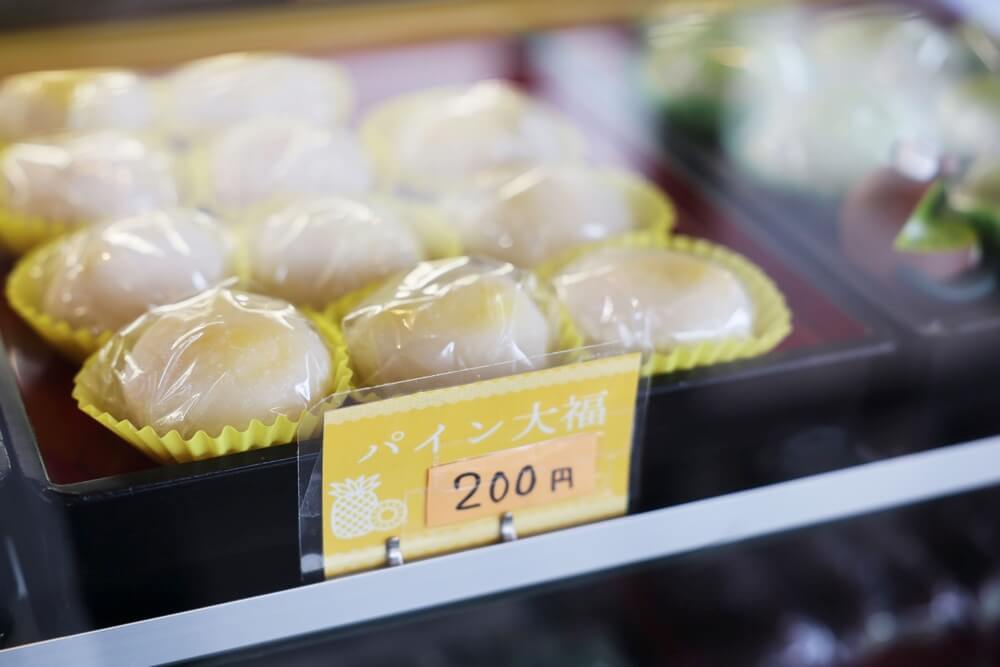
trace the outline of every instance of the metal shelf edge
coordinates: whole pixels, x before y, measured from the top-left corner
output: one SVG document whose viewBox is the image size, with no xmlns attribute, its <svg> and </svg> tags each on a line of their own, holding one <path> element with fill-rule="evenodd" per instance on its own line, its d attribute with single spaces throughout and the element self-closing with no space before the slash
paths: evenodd
<svg viewBox="0 0 1000 667">
<path fill-rule="evenodd" d="M 0 651 L 0 661 L 5 665 L 58 664 L 156 664 L 195 658 L 287 638 L 344 627 L 564 579 L 971 490 L 1000 482 L 1000 435 L 986 439 L 881 461 L 682 505 L 361 574 L 195 610 Z"/>
</svg>

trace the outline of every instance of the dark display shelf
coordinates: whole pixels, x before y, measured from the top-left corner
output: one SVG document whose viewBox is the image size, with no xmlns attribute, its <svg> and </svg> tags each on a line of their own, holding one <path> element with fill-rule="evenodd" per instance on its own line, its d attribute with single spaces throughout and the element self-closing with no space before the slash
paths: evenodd
<svg viewBox="0 0 1000 667">
<path fill-rule="evenodd" d="M 295 586 L 299 583 L 296 446 L 284 446 L 184 465 L 158 467 L 78 410 L 70 396 L 74 368 L 55 354 L 5 306 L 0 308 L 0 325 L 11 375 L 2 399 L 11 447 L 43 503 L 65 508 L 65 523 L 83 573 L 78 584 L 89 604 L 88 623 L 103 626 Z M 620 142 L 580 105 L 569 104 L 543 73 L 535 37 L 460 41 L 334 55 L 349 69 L 358 86 L 362 111 L 381 100 L 415 89 L 501 77 L 511 79 L 563 111 L 583 127 L 594 143 L 595 157 L 636 167 L 663 188 L 677 205 L 679 231 L 721 242 L 758 263 L 781 288 L 793 313 L 793 332 L 775 352 L 758 359 L 653 379 L 645 438 L 640 445 L 636 507 L 650 508 L 753 486 L 753 477 L 718 478 L 719 458 L 755 456 L 760 444 L 742 436 L 758 432 L 761 442 L 775 439 L 774 424 L 786 431 L 817 422 L 845 428 L 857 413 L 874 365 L 893 351 L 891 342 L 799 269 L 791 258 L 752 235 L 744 217 L 716 204 L 700 186 L 667 164 Z M 739 454 L 727 445 L 738 441 Z"/>
</svg>

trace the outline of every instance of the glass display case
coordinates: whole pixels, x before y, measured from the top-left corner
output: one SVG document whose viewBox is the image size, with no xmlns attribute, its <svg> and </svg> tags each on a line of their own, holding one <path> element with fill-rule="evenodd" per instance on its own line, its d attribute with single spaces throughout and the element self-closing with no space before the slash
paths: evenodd
<svg viewBox="0 0 1000 667">
<path fill-rule="evenodd" d="M 1000 18 L 991 2 L 571 3 L 486 0 L 437 3 L 169 3 L 105 14 L 23 13 L 5 29 L 0 56 L 0 242 L 7 297 L 0 302 L 0 664 L 207 664 L 602 665 L 881 665 L 1000 664 L 1000 399 L 988 388 L 1000 365 L 996 231 L 1000 220 Z M 349 431 L 350 425 L 380 418 L 387 430 Z"/>
</svg>

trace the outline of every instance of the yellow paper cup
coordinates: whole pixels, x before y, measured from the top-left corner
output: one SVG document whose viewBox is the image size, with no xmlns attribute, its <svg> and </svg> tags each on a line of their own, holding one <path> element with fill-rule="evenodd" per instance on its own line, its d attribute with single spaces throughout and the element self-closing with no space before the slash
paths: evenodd
<svg viewBox="0 0 1000 667">
<path fill-rule="evenodd" d="M 624 169 L 596 168 L 600 178 L 622 194 L 630 208 L 635 225 L 631 235 L 649 235 L 653 240 L 663 238 L 670 234 L 676 223 L 676 210 L 670 198 L 658 187 L 637 173 Z"/>
<path fill-rule="evenodd" d="M 395 211 L 403 221 L 411 225 L 422 245 L 428 259 L 442 259 L 461 255 L 463 253 L 460 241 L 454 229 L 448 224 L 439 210 L 430 204 L 390 196 L 375 196 L 373 201 Z"/>
<path fill-rule="evenodd" d="M 42 218 L 26 215 L 10 210 L 0 200 L 0 247 L 10 255 L 19 256 L 42 244 L 46 243 L 77 229 L 81 225 L 48 220 Z"/>
<path fill-rule="evenodd" d="M 6 296 L 14 311 L 37 333 L 49 344 L 74 363 L 80 364 L 114 335 L 112 329 L 98 332 L 86 327 L 77 327 L 66 321 L 58 319 L 43 310 L 44 294 L 51 278 L 51 264 L 59 259 L 59 255 L 65 244 L 71 242 L 77 236 L 68 236 L 54 239 L 34 249 L 17 261 L 7 280 L 6 287 Z M 229 249 L 233 247 L 232 237 L 226 234 L 225 238 Z M 74 231 L 83 234 L 88 233 L 82 229 Z M 239 257 L 230 261 L 238 265 Z"/>
<path fill-rule="evenodd" d="M 73 362 L 80 363 L 108 340 L 114 332 L 108 331 L 97 333 L 88 328 L 77 328 L 44 312 L 41 307 L 44 291 L 48 283 L 48 265 L 57 258 L 61 245 L 61 240 L 53 240 L 33 250 L 18 261 L 7 279 L 6 296 L 14 311 L 48 343 Z"/>
<path fill-rule="evenodd" d="M 82 411 L 141 451 L 160 463 L 183 463 L 295 442 L 300 425 L 306 420 L 315 417 L 307 410 L 294 419 L 280 414 L 270 425 L 255 419 L 243 430 L 228 425 L 215 437 L 201 430 L 189 438 L 185 438 L 176 430 L 161 434 L 148 425 L 142 426 L 112 414 L 102 407 L 102 397 L 92 394 L 84 381 L 87 375 L 98 372 L 99 355 L 95 354 L 87 359 L 74 381 L 73 397 Z M 351 373 L 340 332 L 323 318 L 309 311 L 301 311 L 308 316 L 327 345 L 333 366 L 333 377 L 325 396 L 335 396 L 350 389 Z"/>
<path fill-rule="evenodd" d="M 730 338 L 676 346 L 670 350 L 654 351 L 645 361 L 642 370 L 644 376 L 664 374 L 759 356 L 775 348 L 791 331 L 791 314 L 780 291 L 761 269 L 742 256 L 725 248 L 702 239 L 684 236 L 675 236 L 660 238 L 641 234 L 625 236 L 574 250 L 539 269 L 540 275 L 547 281 L 575 260 L 603 247 L 660 248 L 689 255 L 718 265 L 732 272 L 747 291 L 754 307 L 754 326 L 752 335 L 745 338 Z M 584 336 L 578 331 L 579 338 Z"/>
</svg>

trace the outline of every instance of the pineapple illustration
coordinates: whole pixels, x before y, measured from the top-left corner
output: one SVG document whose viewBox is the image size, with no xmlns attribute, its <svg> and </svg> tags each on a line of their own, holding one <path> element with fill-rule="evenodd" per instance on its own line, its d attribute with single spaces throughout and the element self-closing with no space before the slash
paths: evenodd
<svg viewBox="0 0 1000 667">
<path fill-rule="evenodd" d="M 380 501 L 375 491 L 381 483 L 378 474 L 367 477 L 363 475 L 355 479 L 347 479 L 339 483 L 332 483 L 330 494 L 335 498 L 331 513 L 331 525 L 334 536 L 341 539 L 350 539 L 366 535 L 373 531 L 372 516 L 379 509 Z"/>
<path fill-rule="evenodd" d="M 408 509 L 406 503 L 398 499 L 386 499 L 381 502 L 377 508 L 373 511 L 371 519 L 373 528 L 378 531 L 386 531 L 394 529 L 402 525 L 406 521 L 408 514 Z"/>
</svg>

